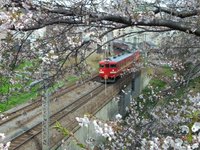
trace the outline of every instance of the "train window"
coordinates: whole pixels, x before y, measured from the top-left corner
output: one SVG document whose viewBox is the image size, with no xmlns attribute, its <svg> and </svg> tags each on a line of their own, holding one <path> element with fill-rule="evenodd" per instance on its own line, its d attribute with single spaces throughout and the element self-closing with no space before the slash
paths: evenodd
<svg viewBox="0 0 200 150">
<path fill-rule="evenodd" d="M 112 64 L 111 63 L 110 68 L 116 68 L 116 64 Z"/>
<path fill-rule="evenodd" d="M 109 68 L 109 64 L 105 64 L 105 67 L 108 68 Z"/>
<path fill-rule="evenodd" d="M 104 68 L 104 65 L 102 64 L 99 65 L 100 68 Z"/>
</svg>

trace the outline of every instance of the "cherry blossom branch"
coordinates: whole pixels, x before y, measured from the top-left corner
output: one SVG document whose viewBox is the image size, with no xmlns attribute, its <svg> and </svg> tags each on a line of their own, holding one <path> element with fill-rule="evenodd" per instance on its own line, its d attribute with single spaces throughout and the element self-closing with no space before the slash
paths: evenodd
<svg viewBox="0 0 200 150">
<path fill-rule="evenodd" d="M 165 19 L 159 18 L 154 16 L 154 18 L 148 18 L 148 15 L 143 14 L 140 19 L 136 18 L 134 18 L 134 13 L 133 13 L 126 15 L 113 14 L 104 12 L 98 12 L 90 11 L 84 8 L 83 9 L 84 5 L 82 3 L 78 6 L 71 6 L 70 8 L 66 7 L 65 9 L 64 5 L 61 9 L 59 7 L 51 8 L 46 8 L 43 6 L 40 7 L 36 5 L 37 6 L 32 6 L 31 4 L 27 4 L 30 8 L 28 9 L 32 10 L 34 9 L 35 13 L 40 12 L 48 14 L 52 14 L 49 16 L 49 20 L 45 20 L 40 24 L 33 25 L 29 27 L 24 27 L 19 30 L 24 31 L 35 30 L 46 26 L 58 24 L 70 25 L 71 24 L 84 25 L 87 23 L 86 22 L 94 24 L 98 26 L 98 24 L 103 24 L 110 23 L 114 26 L 118 27 L 122 25 L 129 27 L 137 26 L 141 26 L 146 27 L 144 26 L 157 27 L 165 27 L 169 28 L 173 30 L 177 30 L 191 34 L 195 35 L 200 36 L 200 30 L 199 28 L 195 28 L 183 21 L 182 22 L 178 21 L 175 20 L 177 19 Z M 170 14 L 177 17 L 182 18 L 190 17 L 195 16 L 198 14 L 198 10 L 186 11 L 173 11 L 173 13 L 170 9 L 154 6 L 158 9 L 153 12 L 156 14 L 161 11 L 165 13 Z M 19 7 L 24 8 L 24 4 L 23 6 L 24 1 L 16 2 L 18 1 L 13 0 L 14 3 Z M 8 29 L 14 30 L 18 30 L 15 25 L 13 25 Z M 52 17 L 56 15 L 59 17 L 56 20 L 54 17 Z M 39 7 L 40 9 L 38 10 L 35 8 Z M 89 18 L 85 20 L 84 17 L 85 17 Z"/>
<path fill-rule="evenodd" d="M 181 18 L 185 18 L 195 16 L 199 14 L 200 12 L 198 9 L 187 11 L 185 10 L 181 11 L 177 11 L 173 9 L 163 7 L 155 6 L 153 7 L 156 7 L 156 10 L 154 10 L 154 13 L 157 14 L 161 12 L 163 12 L 171 15 L 174 16 Z"/>
</svg>

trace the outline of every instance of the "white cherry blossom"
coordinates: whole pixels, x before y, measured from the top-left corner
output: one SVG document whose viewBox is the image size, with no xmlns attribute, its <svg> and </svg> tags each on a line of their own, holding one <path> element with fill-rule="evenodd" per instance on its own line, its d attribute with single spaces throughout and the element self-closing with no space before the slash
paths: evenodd
<svg viewBox="0 0 200 150">
<path fill-rule="evenodd" d="M 195 122 L 192 127 L 192 129 L 191 127 L 192 132 L 196 132 L 200 130 L 200 122 Z"/>
<path fill-rule="evenodd" d="M 122 115 L 121 114 L 117 114 L 115 117 L 117 121 L 118 119 L 118 121 L 122 119 Z"/>
<path fill-rule="evenodd" d="M 80 126 L 83 126 L 88 127 L 88 126 L 90 122 L 90 121 L 86 115 L 82 118 L 76 117 L 76 119 L 79 123 Z"/>
<path fill-rule="evenodd" d="M 189 127 L 185 125 L 181 126 L 180 127 L 182 133 L 187 133 L 185 134 L 189 133 Z"/>
</svg>

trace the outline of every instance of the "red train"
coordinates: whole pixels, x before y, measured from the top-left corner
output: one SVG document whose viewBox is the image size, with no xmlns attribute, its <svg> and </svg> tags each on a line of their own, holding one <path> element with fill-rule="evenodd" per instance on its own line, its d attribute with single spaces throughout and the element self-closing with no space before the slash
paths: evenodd
<svg viewBox="0 0 200 150">
<path fill-rule="evenodd" d="M 115 82 L 116 78 L 118 78 L 120 76 L 129 69 L 133 67 L 134 63 L 134 62 L 138 62 L 140 57 L 140 52 L 138 51 L 133 52 L 135 53 L 128 53 L 119 55 L 112 57 L 106 58 L 106 59 L 99 62 L 99 77 L 100 77 L 102 82 L 104 82 L 106 79 L 106 82 Z"/>
</svg>

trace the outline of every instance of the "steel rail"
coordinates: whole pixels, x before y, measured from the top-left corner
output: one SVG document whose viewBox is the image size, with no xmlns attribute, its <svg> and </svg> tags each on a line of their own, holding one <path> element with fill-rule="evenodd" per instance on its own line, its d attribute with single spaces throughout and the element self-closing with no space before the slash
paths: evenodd
<svg viewBox="0 0 200 150">
<path fill-rule="evenodd" d="M 6 113 L 2 114 L 6 117 L 5 119 L 1 119 L 0 122 L 0 126 L 1 126 L 6 123 L 9 122 L 22 115 L 25 113 L 29 112 L 42 105 L 41 97 L 40 99 L 29 104 L 13 112 L 10 113 Z M 52 100 L 56 98 L 58 98 L 71 91 L 78 87 L 76 84 L 72 84 L 72 85 L 65 87 L 54 93 L 51 99 Z M 95 74 L 90 78 L 88 79 L 84 82 L 88 82 L 93 79 L 97 77 L 97 74 Z"/>
<path fill-rule="evenodd" d="M 53 125 L 56 121 L 60 120 L 64 117 L 70 113 L 74 112 L 75 111 L 79 108 L 84 104 L 87 103 L 90 99 L 94 97 L 98 94 L 104 89 L 104 85 L 100 84 L 96 89 L 94 89 L 83 96 L 79 98 L 75 101 L 65 107 L 50 117 L 50 125 Z M 41 122 L 37 124 L 30 129 L 28 129 L 22 133 L 16 136 L 11 139 L 11 144 L 10 148 L 11 150 L 15 150 L 17 149 L 25 143 L 32 139 L 42 131 L 42 122 Z"/>
<path fill-rule="evenodd" d="M 106 105 L 112 98 L 118 94 L 119 94 L 119 92 L 123 87 L 124 89 L 124 85 L 126 85 L 130 83 L 132 79 L 133 75 L 134 74 L 130 74 L 125 76 L 126 79 L 125 80 L 121 79 L 116 82 L 116 84 L 109 85 L 109 86 L 113 86 L 114 91 L 110 92 L 112 93 L 106 94 L 102 94 L 103 97 L 101 97 L 102 101 L 99 101 L 97 105 L 98 105 L 98 108 L 92 107 L 90 114 L 94 115 Z M 57 139 L 57 144 L 54 144 L 51 148 L 50 146 L 51 150 L 55 150 L 59 148 L 62 144 L 62 140 L 64 139 L 64 141 L 68 140 L 70 137 L 71 136 L 66 136 L 65 138 L 63 135 L 63 138 L 58 140 Z M 78 123 L 75 119 L 75 122 L 73 126 L 71 122 L 70 121 L 70 125 L 67 126 L 67 129 L 74 133 L 81 127 L 77 125 L 79 124 Z"/>
</svg>

